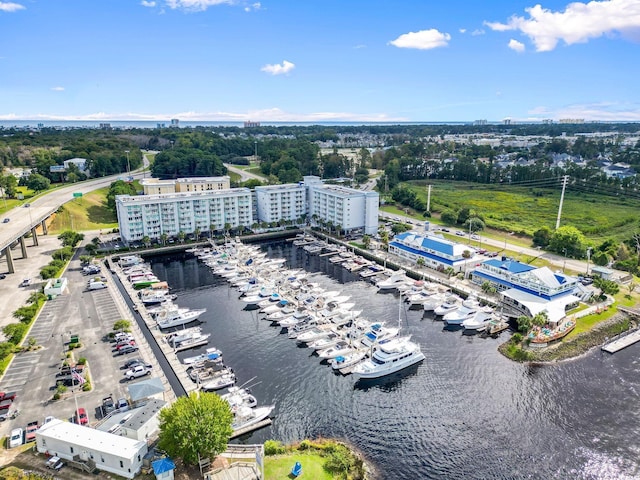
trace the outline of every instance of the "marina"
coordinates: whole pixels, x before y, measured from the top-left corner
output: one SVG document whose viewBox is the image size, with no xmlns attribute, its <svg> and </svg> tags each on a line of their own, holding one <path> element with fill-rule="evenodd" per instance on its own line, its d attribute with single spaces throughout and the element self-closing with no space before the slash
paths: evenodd
<svg viewBox="0 0 640 480">
<path fill-rule="evenodd" d="M 637 422 L 620 422 L 613 412 L 602 412 L 608 425 L 591 423 L 592 415 L 574 401 L 586 395 L 593 401 L 604 401 L 614 389 L 611 367 L 627 378 L 627 389 L 636 385 L 626 368 L 630 348 L 614 356 L 589 355 L 585 359 L 552 367 L 529 367 L 512 363 L 497 353 L 497 347 L 506 337 L 465 336 L 449 330 L 429 311 L 402 306 L 403 333 L 421 345 L 426 361 L 384 378 L 355 381 L 352 375 L 343 376 L 306 348 L 297 347 L 279 327 L 262 320 L 263 315 L 242 303 L 237 290 L 202 262 L 185 254 L 150 259 L 154 273 L 170 284 L 180 306 L 206 309 L 213 314 L 201 328 L 214 334 L 210 343 L 224 352 L 225 363 L 232 365 L 239 383 L 255 377 L 261 381 L 251 389 L 261 404 L 275 404 L 272 415 L 251 432 L 234 432 L 235 442 L 258 442 L 272 438 L 287 442 L 309 437 L 326 436 L 345 438 L 364 452 L 384 478 L 440 478 L 444 468 L 448 478 L 525 478 L 514 472 L 527 463 L 527 478 L 566 478 L 576 476 L 568 471 L 582 472 L 577 478 L 598 478 L 585 472 L 617 472 L 600 478 L 622 478 L 635 467 L 625 442 Z M 320 257 L 284 241 L 262 245 L 269 258 L 285 258 L 287 268 L 303 268 L 320 287 L 348 296 L 365 317 L 396 325 L 398 318 L 398 292 L 376 294 L 376 285 L 330 261 L 336 256 Z M 525 460 L 532 455 L 542 459 L 551 448 L 567 454 L 531 464 Z M 588 439 L 605 434 L 609 440 L 604 444 L 584 449 Z M 487 450 L 511 452 L 500 462 L 484 454 Z M 454 444 L 466 446 L 452 459 L 449 446 Z M 526 453 L 512 450 L 514 442 L 527 443 Z M 458 407 L 454 416 L 441 405 L 453 402 Z M 178 359 L 199 354 L 197 350 L 178 354 Z M 583 386 L 583 378 L 589 378 L 597 387 Z M 392 460 L 401 454 L 402 467 Z M 498 321 L 491 328 L 507 328 Z M 564 412 L 575 411 L 569 418 Z"/>
</svg>

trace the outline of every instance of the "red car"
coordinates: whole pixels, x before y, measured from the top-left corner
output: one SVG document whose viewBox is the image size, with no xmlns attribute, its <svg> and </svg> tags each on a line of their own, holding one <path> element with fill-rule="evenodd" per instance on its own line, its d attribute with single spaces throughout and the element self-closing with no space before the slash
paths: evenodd
<svg viewBox="0 0 640 480">
<path fill-rule="evenodd" d="M 77 412 L 76 411 L 76 416 L 73 422 L 81 425 L 85 425 L 89 422 L 88 417 L 85 408 L 79 408 Z"/>
</svg>

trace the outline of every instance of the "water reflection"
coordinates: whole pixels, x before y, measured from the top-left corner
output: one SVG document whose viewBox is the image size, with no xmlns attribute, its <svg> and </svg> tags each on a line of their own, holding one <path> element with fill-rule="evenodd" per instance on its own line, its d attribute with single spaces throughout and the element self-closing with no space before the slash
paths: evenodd
<svg viewBox="0 0 640 480">
<path fill-rule="evenodd" d="M 192 258 L 175 256 L 155 259 L 153 269 L 160 278 L 167 281 L 178 295 L 177 304 L 193 308 L 207 308 L 203 329 L 213 334 L 210 346 L 217 346 L 242 383 L 256 376 L 259 383 L 252 390 L 261 403 L 276 405 L 274 424 L 238 441 L 251 444 L 273 438 L 286 442 L 310 437 L 325 436 L 344 438 L 363 450 L 383 479 L 617 479 L 638 478 L 638 454 L 640 450 L 640 364 L 637 345 L 609 357 L 596 349 L 578 360 L 557 365 L 518 365 L 499 355 L 497 348 L 507 337 L 464 336 L 460 331 L 443 331 L 443 323 L 418 310 L 402 309 L 403 333 L 419 343 L 427 360 L 395 377 L 364 384 L 336 373 L 305 348 L 300 348 L 269 323 L 260 319 L 256 311 L 245 311 L 236 291 Z M 367 318 L 395 325 L 398 319 L 398 296 L 377 294 L 373 286 L 322 257 L 312 256 L 288 243 L 274 243 L 264 246 L 269 255 L 286 258 L 289 267 L 304 267 L 322 287 L 348 295 Z M 195 355 L 198 351 L 181 353 L 181 357 Z"/>
</svg>

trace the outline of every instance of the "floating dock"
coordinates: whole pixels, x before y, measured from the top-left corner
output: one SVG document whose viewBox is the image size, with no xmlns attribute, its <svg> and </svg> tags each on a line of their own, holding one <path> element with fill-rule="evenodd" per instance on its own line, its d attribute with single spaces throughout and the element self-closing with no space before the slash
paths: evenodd
<svg viewBox="0 0 640 480">
<path fill-rule="evenodd" d="M 610 342 L 605 345 L 601 348 L 604 351 L 612 354 L 617 352 L 623 349 L 640 341 L 640 329 L 633 332 Z"/>
<path fill-rule="evenodd" d="M 245 434 L 264 427 L 272 424 L 272 418 L 267 418 L 259 422 L 255 423 L 239 429 L 238 430 L 234 430 L 230 438 L 232 439 Z"/>
</svg>

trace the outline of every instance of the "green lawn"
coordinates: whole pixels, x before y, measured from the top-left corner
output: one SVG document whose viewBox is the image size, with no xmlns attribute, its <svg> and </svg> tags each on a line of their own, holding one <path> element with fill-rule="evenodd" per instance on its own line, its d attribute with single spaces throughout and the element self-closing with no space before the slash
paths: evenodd
<svg viewBox="0 0 640 480">
<path fill-rule="evenodd" d="M 261 167 L 252 167 L 250 168 L 245 168 L 246 171 L 265 178 L 266 179 L 267 178 L 262 172 L 260 168 Z"/>
<path fill-rule="evenodd" d="M 283 480 L 292 478 L 289 473 L 297 460 L 302 464 L 302 474 L 297 478 L 312 480 L 332 480 L 334 477 L 323 469 L 323 465 L 326 459 L 317 454 L 311 453 L 297 453 L 290 455 L 283 455 L 269 456 L 265 457 L 265 476 L 266 480 Z"/>
<path fill-rule="evenodd" d="M 72 229 L 76 231 L 97 230 L 106 230 L 114 228 L 118 226 L 116 216 L 106 207 L 106 195 L 108 192 L 108 188 L 103 188 L 92 192 L 81 197 L 70 201 L 65 204 L 62 211 L 56 214 L 49 228 L 50 233 L 56 234 L 68 229 Z"/>
<path fill-rule="evenodd" d="M 542 226 L 555 227 L 559 203 L 560 189 L 546 189 L 518 187 L 501 188 L 498 186 L 461 182 L 429 181 L 432 185 L 431 208 L 434 212 L 465 207 L 472 208 L 485 219 L 488 227 L 496 230 L 530 234 Z M 581 230 L 589 239 L 598 242 L 610 237 L 620 240 L 627 239 L 640 229 L 640 218 L 637 214 L 640 201 L 573 192 L 568 188 L 564 200 L 561 224 L 574 226 Z M 416 181 L 404 183 L 426 202 L 427 193 L 425 187 L 427 181 Z"/>
</svg>

